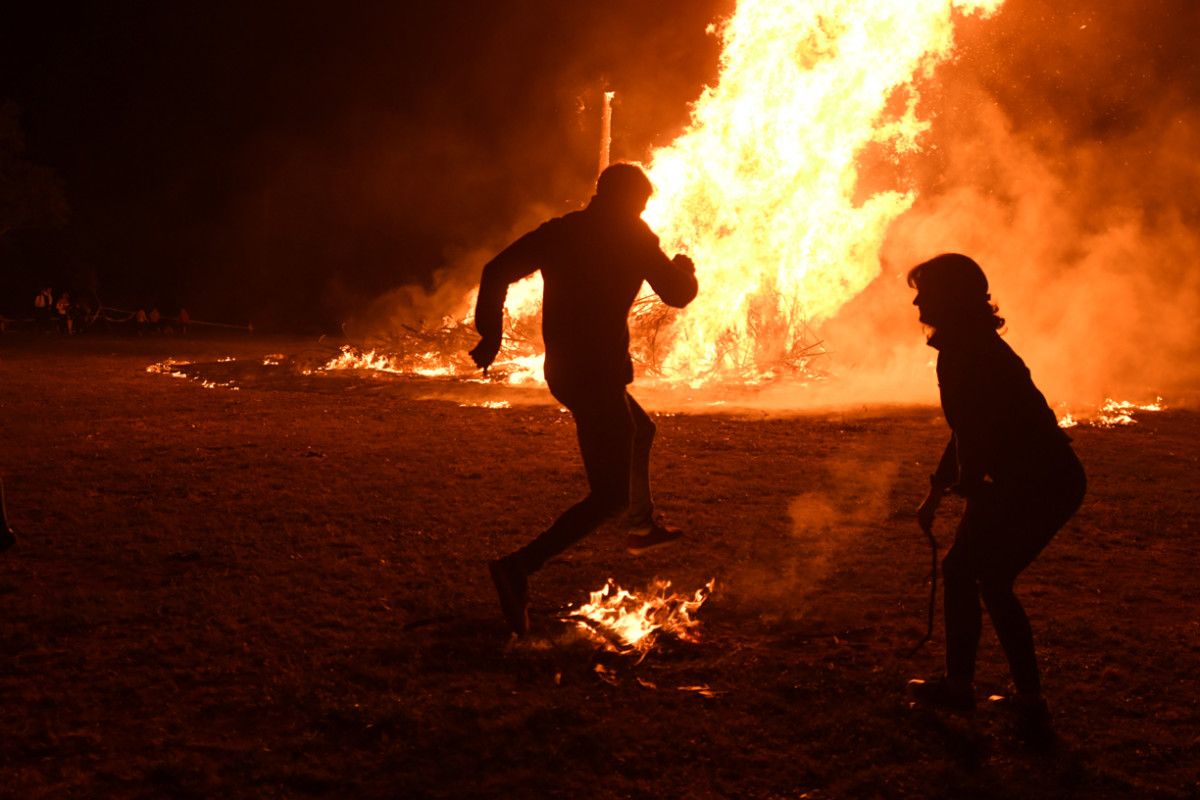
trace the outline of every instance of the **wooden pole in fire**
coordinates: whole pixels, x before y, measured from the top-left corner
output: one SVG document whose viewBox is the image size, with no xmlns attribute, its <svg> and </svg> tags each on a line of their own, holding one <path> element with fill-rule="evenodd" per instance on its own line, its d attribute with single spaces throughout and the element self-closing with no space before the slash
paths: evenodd
<svg viewBox="0 0 1200 800">
<path fill-rule="evenodd" d="M 602 115 L 602 126 L 599 157 L 599 165 L 598 174 L 602 172 L 609 166 L 610 160 L 611 138 L 612 102 L 615 91 L 604 91 L 604 97 Z"/>
</svg>

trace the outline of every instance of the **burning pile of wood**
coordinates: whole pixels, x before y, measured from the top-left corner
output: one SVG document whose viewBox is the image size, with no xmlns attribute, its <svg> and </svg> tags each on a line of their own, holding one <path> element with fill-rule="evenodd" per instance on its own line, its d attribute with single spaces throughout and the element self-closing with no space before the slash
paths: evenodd
<svg viewBox="0 0 1200 800">
<path fill-rule="evenodd" d="M 579 628 L 614 652 L 637 654 L 643 658 L 660 635 L 670 635 L 684 641 L 697 641 L 699 623 L 696 614 L 711 594 L 716 580 L 711 579 L 691 596 L 670 592 L 671 582 L 656 578 L 647 590 L 639 593 L 621 588 L 610 578 L 604 587 L 590 594 L 590 601 L 568 612 L 565 618 L 575 622 Z"/>
</svg>

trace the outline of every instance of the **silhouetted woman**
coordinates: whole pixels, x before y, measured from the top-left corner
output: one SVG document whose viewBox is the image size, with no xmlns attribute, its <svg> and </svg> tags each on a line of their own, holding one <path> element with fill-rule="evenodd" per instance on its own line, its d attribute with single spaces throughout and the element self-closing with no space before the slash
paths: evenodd
<svg viewBox="0 0 1200 800">
<path fill-rule="evenodd" d="M 981 623 L 980 599 L 985 605 L 1009 663 L 1016 691 L 1008 700 L 1026 734 L 1049 733 L 1049 717 L 1042 695 L 1030 623 L 1013 590 L 1015 580 L 1080 506 L 1086 485 L 1083 468 L 1025 365 L 997 332 L 1005 323 L 990 300 L 987 279 L 978 264 L 962 254 L 943 254 L 914 267 L 907 276 L 922 323 L 932 329 L 928 344 L 938 350 L 937 371 L 942 408 L 953 434 L 931 479 L 931 490 L 917 512 L 920 524 L 928 530 L 943 495 L 950 490 L 966 498 L 966 510 L 958 526 L 955 541 L 943 562 L 947 671 L 942 678 L 910 681 L 910 691 L 919 703 L 967 713 L 974 707 L 973 680 Z"/>
</svg>

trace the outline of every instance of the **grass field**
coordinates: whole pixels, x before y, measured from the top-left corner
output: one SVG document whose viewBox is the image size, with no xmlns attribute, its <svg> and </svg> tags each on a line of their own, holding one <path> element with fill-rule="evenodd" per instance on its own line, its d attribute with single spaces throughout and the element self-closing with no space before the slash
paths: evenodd
<svg viewBox="0 0 1200 800">
<path fill-rule="evenodd" d="M 1195 797 L 1200 794 L 1200 480 L 1200 414 L 1183 409 L 1143 416 L 1135 427 L 1072 430 L 1091 483 L 1083 508 L 1018 584 L 1033 620 L 1061 746 L 1053 755 L 1031 753 L 1013 737 L 1003 716 L 984 708 L 969 722 L 910 710 L 902 692 L 906 679 L 940 669 L 941 634 L 914 658 L 905 654 L 924 629 L 928 551 L 912 515 L 946 434 L 937 408 L 867 409 L 793 415 L 678 413 L 660 415 L 654 465 L 659 507 L 689 534 L 683 544 L 638 558 L 624 552 L 618 530 L 601 530 L 534 577 L 531 638 L 510 641 L 487 577 L 486 560 L 521 545 L 585 490 L 570 419 L 536 391 L 519 392 L 505 410 L 471 406 L 504 392 L 493 387 L 348 374 L 301 374 L 334 348 L 302 341 L 61 338 L 0 334 L 0 470 L 19 543 L 0 558 L 0 796 L 19 798 L 359 797 L 455 798 Z M 643 661 L 606 652 L 560 616 L 610 577 L 635 588 L 658 576 L 689 592 L 715 577 L 698 644 L 661 640 Z M 981 646 L 980 694 L 1006 689 L 1007 669 L 989 628 Z M 168 356 L 192 361 L 181 380 L 145 371 Z M 938 531 L 945 539 L 958 508 L 950 506 Z"/>
</svg>

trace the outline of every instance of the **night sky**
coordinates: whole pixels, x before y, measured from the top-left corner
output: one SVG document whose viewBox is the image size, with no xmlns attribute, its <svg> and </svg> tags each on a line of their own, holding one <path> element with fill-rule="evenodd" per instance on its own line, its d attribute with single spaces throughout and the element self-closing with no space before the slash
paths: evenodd
<svg viewBox="0 0 1200 800">
<path fill-rule="evenodd" d="M 683 130 L 690 101 L 716 76 L 719 45 L 705 27 L 731 12 L 734 0 L 580 2 L 509 0 L 505 2 L 375 3 L 98 3 L 79 11 L 73 4 L 9 4 L 0 27 L 0 99 L 16 104 L 25 141 L 23 159 L 54 170 L 70 210 L 63 226 L 14 232 L 0 240 L 0 310 L 23 312 L 41 282 L 83 291 L 93 284 L 105 304 L 123 307 L 158 303 L 166 312 L 184 303 L 195 317 L 306 331 L 331 329 L 384 292 L 403 283 L 431 283 L 472 248 L 496 246 L 542 216 L 574 207 L 587 197 L 595 173 L 601 92 L 618 90 L 613 157 L 639 159 Z M 1191 0 L 1131 4 L 1123 11 L 1095 1 L 1064 11 L 1048 0 L 1012 0 L 998 18 L 964 29 L 958 70 L 969 72 L 1030 136 L 1053 127 L 1058 140 L 1127 138 L 1163 96 L 1192 109 L 1200 97 L 1192 49 L 1200 15 Z"/>
<path fill-rule="evenodd" d="M 68 226 L 46 234 L 27 234 L 4 250 L 5 289 L 30 294 L 42 274 L 58 286 L 80 284 L 93 269 L 105 303 L 187 303 L 194 316 L 255 318 L 262 322 L 327 324 L 383 290 L 404 282 L 427 281 L 461 249 L 507 235 L 535 203 L 562 209 L 584 200 L 597 163 L 600 94 L 607 86 L 621 90 L 625 118 L 614 155 L 644 156 L 648 145 L 666 140 L 686 122 L 687 103 L 715 73 L 718 44 L 704 29 L 729 3 L 676 2 L 583 4 L 529 1 L 497 3 L 359 4 L 99 3 L 84 11 L 43 5 L 3 24 L 0 95 L 21 108 L 27 158 L 56 170 L 71 206 Z"/>
</svg>

